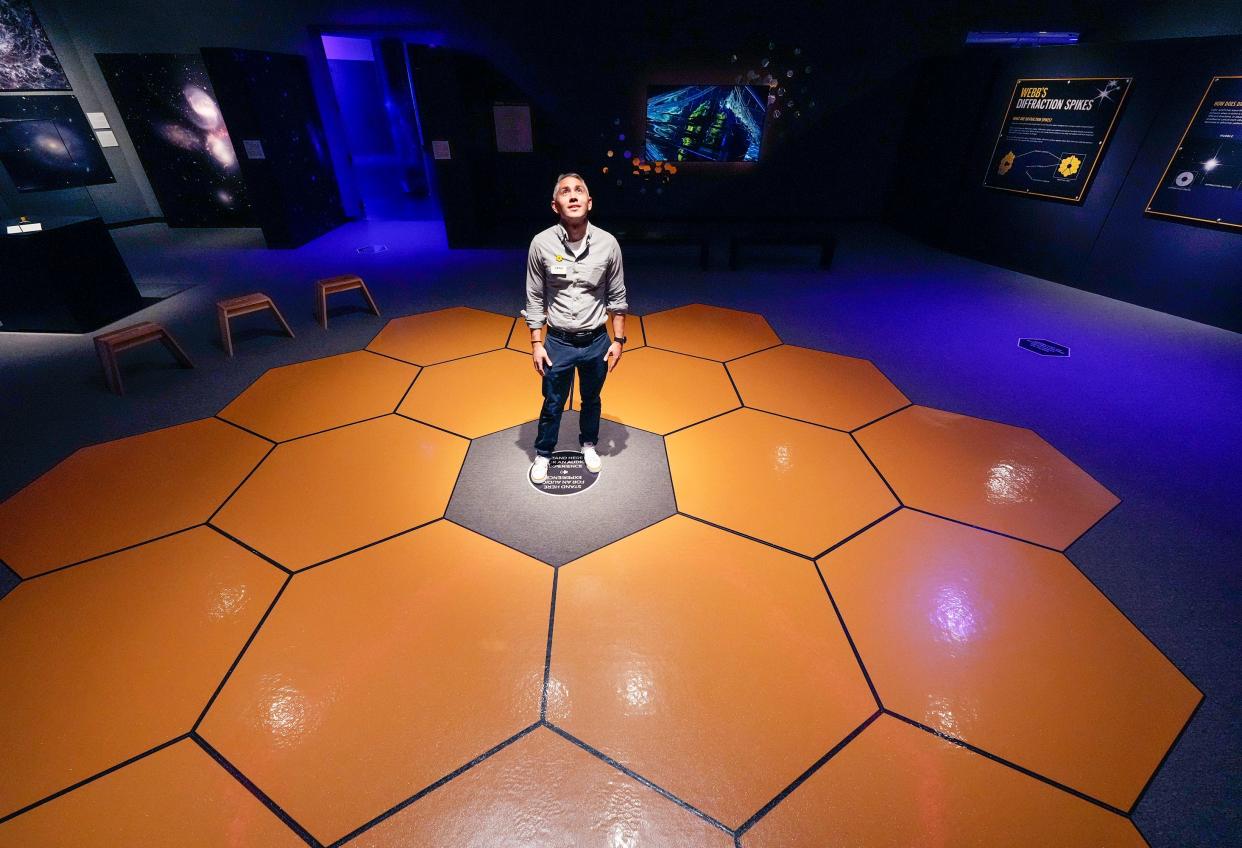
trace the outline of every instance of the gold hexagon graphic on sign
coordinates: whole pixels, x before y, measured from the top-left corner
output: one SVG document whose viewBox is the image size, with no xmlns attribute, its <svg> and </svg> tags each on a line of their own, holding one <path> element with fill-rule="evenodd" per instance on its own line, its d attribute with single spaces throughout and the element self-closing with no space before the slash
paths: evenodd
<svg viewBox="0 0 1242 848">
<path fill-rule="evenodd" d="M 1082 162 L 1079 157 L 1072 155 L 1067 155 L 1061 159 L 1058 168 L 1058 172 L 1064 177 L 1068 178 L 1073 176 L 1079 172 Z"/>
<path fill-rule="evenodd" d="M 999 175 L 1006 175 L 1011 169 L 1016 159 L 1014 152 L 1010 151 L 1003 156 L 999 161 L 997 170 Z"/>
</svg>

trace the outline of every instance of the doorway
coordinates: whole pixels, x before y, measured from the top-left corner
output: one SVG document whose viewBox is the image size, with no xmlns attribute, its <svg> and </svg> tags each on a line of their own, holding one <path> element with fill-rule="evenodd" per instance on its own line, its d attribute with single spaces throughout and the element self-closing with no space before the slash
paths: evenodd
<svg viewBox="0 0 1242 848">
<path fill-rule="evenodd" d="M 401 38 L 353 33 L 347 35 L 321 34 L 331 80 L 343 124 L 355 180 L 366 220 L 421 220 L 442 219 L 442 214 L 431 187 L 415 98 L 409 72 L 406 45 Z"/>
</svg>

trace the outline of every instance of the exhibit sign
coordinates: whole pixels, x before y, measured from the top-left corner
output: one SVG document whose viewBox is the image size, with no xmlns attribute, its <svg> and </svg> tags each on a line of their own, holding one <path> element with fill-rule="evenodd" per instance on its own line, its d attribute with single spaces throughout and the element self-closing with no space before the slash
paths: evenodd
<svg viewBox="0 0 1242 848">
<path fill-rule="evenodd" d="M 1132 82 L 1131 78 L 1103 77 L 1097 78 L 1022 79 L 1016 81 L 984 181 L 985 187 L 1079 203 L 1084 198 L 1111 135 Z"/>
<path fill-rule="evenodd" d="M 1147 206 L 1148 213 L 1172 218 L 1242 228 L 1242 75 L 1213 78 L 1202 98 Z"/>
<path fill-rule="evenodd" d="M 67 91 L 71 88 L 60 62 L 29 0 L 0 0 L 0 91 L 27 91 L 42 90 Z"/>
</svg>

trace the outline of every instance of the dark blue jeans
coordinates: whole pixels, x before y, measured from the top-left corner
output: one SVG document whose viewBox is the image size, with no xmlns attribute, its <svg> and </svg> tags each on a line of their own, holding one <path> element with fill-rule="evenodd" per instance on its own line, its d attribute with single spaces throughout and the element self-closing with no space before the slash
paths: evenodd
<svg viewBox="0 0 1242 848">
<path fill-rule="evenodd" d="M 601 408 L 600 394 L 607 375 L 607 363 L 604 358 L 611 344 L 607 332 L 585 347 L 576 347 L 553 337 L 545 339 L 545 349 L 553 364 L 545 369 L 542 383 L 543 401 L 535 447 L 538 455 L 550 457 L 557 443 L 561 418 L 571 390 L 573 374 L 576 368 L 579 379 L 581 399 L 579 444 L 598 442 Z"/>
</svg>

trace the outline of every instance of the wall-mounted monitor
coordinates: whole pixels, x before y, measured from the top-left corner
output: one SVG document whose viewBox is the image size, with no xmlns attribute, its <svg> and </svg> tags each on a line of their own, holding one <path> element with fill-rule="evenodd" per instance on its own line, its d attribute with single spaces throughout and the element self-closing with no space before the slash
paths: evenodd
<svg viewBox="0 0 1242 848">
<path fill-rule="evenodd" d="M 680 86 L 650 86 L 647 91 L 645 153 L 646 160 L 685 163 L 755 162 L 759 160 L 769 91 L 766 86 L 742 85 L 684 85 Z"/>
<path fill-rule="evenodd" d="M 1085 197 L 1128 93 L 1132 79 L 1123 77 L 1020 79 L 1015 83 L 984 181 L 985 187 L 1040 197 L 1079 202 Z"/>
<path fill-rule="evenodd" d="M 1147 206 L 1148 213 L 1176 219 L 1219 225 L 1242 230 L 1242 76 L 1214 77 L 1205 93 Z"/>
</svg>

